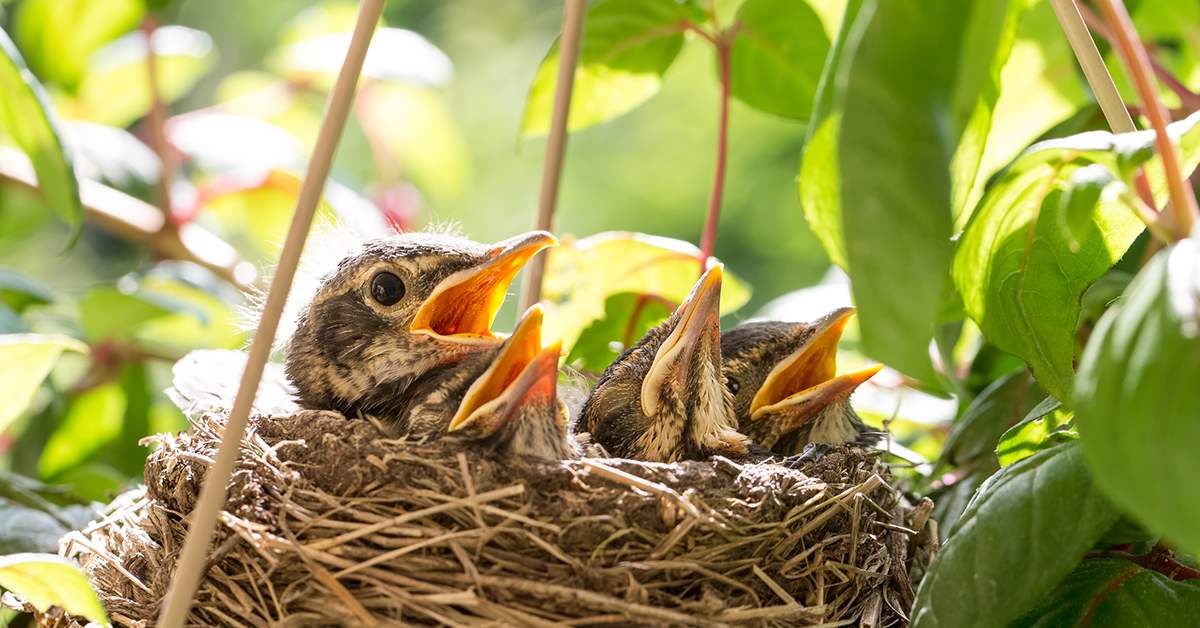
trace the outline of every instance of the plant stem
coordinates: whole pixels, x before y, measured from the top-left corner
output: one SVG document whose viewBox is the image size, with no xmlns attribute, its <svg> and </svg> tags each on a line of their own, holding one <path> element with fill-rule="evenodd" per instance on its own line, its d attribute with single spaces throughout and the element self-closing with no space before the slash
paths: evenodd
<svg viewBox="0 0 1200 628">
<path fill-rule="evenodd" d="M 1091 36 L 1080 14 L 1080 9 L 1074 0 L 1050 0 L 1054 11 L 1091 88 L 1113 132 L 1118 134 L 1137 130 L 1124 104 Z"/>
<path fill-rule="evenodd" d="M 157 189 L 159 206 L 168 219 L 168 224 L 175 224 L 171 219 L 172 206 L 170 192 L 170 185 L 173 174 L 165 132 L 166 108 L 161 96 L 156 54 L 153 45 L 153 36 L 158 27 L 156 16 L 148 15 L 140 26 L 146 38 L 148 82 L 151 99 L 151 107 L 149 113 L 149 122 L 151 129 L 153 148 L 160 161 L 160 173 Z"/>
<path fill-rule="evenodd" d="M 366 54 L 385 4 L 385 0 L 361 0 L 350 44 L 333 88 L 330 92 L 317 140 L 297 202 L 296 208 L 263 310 L 260 324 L 252 342 L 246 368 L 215 459 L 207 474 L 191 520 L 176 574 L 170 588 L 157 627 L 162 628 L 182 628 L 195 596 L 219 514 L 226 500 L 228 483 L 239 454 L 251 407 L 266 363 L 269 359 L 280 319 L 319 200 L 341 135 L 346 123 Z"/>
<path fill-rule="evenodd" d="M 726 169 L 727 153 L 727 141 L 731 84 L 730 70 L 731 60 L 731 47 L 727 38 L 721 37 L 718 42 L 717 50 L 719 62 L 721 90 L 721 107 L 718 134 L 715 174 L 712 192 L 701 242 L 701 250 L 699 260 L 702 274 L 707 267 L 707 261 L 713 255 L 721 207 Z"/>
<path fill-rule="evenodd" d="M 558 196 L 567 139 L 570 105 L 576 68 L 579 60 L 586 16 L 586 0 L 566 0 L 562 35 L 560 40 L 556 92 L 546 150 L 538 209 L 534 222 L 534 229 L 553 232 L 553 220 Z M 547 251 L 541 251 L 526 265 L 521 293 L 520 309 L 522 313 L 540 301 L 547 255 Z"/>
<path fill-rule="evenodd" d="M 1162 159 L 1172 203 L 1171 223 L 1175 239 L 1180 240 L 1187 237 L 1194 223 L 1200 216 L 1193 189 L 1184 183 L 1175 149 L 1166 129 L 1169 119 L 1167 111 L 1159 98 L 1156 85 L 1151 82 L 1152 73 L 1147 52 L 1141 42 L 1123 3 L 1119 0 L 1097 0 L 1103 13 L 1113 30 L 1130 74 L 1133 78 L 1155 132 L 1158 151 Z"/>
<path fill-rule="evenodd" d="M 1178 95 L 1184 106 L 1193 109 L 1200 107 L 1200 96 L 1186 87 L 1183 83 L 1157 61 L 1153 56 L 1149 56 L 1149 60 L 1157 77 Z M 1081 16 L 1088 27 L 1107 41 L 1110 45 L 1114 45 L 1115 36 L 1105 23 L 1085 5 L 1079 5 L 1078 9 Z"/>
</svg>

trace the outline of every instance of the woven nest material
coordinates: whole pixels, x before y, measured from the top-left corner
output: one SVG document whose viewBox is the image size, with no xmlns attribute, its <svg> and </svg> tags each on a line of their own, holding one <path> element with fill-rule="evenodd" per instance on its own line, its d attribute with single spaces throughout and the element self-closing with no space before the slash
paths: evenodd
<svg viewBox="0 0 1200 628">
<path fill-rule="evenodd" d="M 841 448 L 800 472 L 772 463 L 740 465 L 723 458 L 663 465 L 611 459 L 553 463 L 529 459 L 499 459 L 449 439 L 425 445 L 383 438 L 372 424 L 331 413 L 305 412 L 291 417 L 253 418 L 190 619 L 190 624 L 240 627 L 373 625 L 526 626 L 904 626 L 913 601 L 910 567 L 930 505 L 908 508 L 876 453 Z M 63 542 L 64 553 L 78 556 L 115 626 L 152 626 L 172 577 L 207 466 L 216 454 L 223 417 L 209 413 L 195 420 L 191 431 L 174 438 L 165 435 L 147 463 L 145 496 Z M 60 616 L 41 616 L 43 623 L 70 621 Z"/>
</svg>

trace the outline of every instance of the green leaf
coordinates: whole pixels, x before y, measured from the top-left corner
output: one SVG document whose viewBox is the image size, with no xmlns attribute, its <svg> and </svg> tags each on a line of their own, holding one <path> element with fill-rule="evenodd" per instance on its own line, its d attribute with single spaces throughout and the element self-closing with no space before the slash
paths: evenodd
<svg viewBox="0 0 1200 628">
<path fill-rule="evenodd" d="M 1024 419 L 1006 431 L 1002 437 L 996 451 L 1000 464 L 1006 466 L 1019 461 L 1037 452 L 1074 439 L 1079 437 L 1073 428 L 1073 413 L 1063 407 L 1062 403 L 1052 397 L 1047 397 L 1027 414 Z"/>
<path fill-rule="evenodd" d="M 108 340 L 132 340 L 137 330 L 147 322 L 170 314 L 171 310 L 159 303 L 154 303 L 135 295 L 124 294 L 115 288 L 101 287 L 92 290 L 84 296 L 80 303 L 81 321 L 85 337 L 93 344 Z"/>
<path fill-rule="evenodd" d="M 841 211 L 848 270 L 852 279 L 865 353 L 919 379 L 937 382 L 929 356 L 929 345 L 935 334 L 941 300 L 949 281 L 953 208 L 973 183 L 996 96 L 999 71 L 1007 57 L 1019 19 L 1026 7 L 1024 0 L 996 0 L 967 3 L 950 0 L 876 0 L 863 6 L 852 30 L 857 41 L 850 66 L 839 71 L 837 83 L 845 88 L 834 101 L 843 103 L 837 157 L 841 183 L 841 207 L 824 211 Z"/>
<path fill-rule="evenodd" d="M 93 55 L 78 91 L 77 117 L 109 126 L 126 127 L 149 112 L 152 104 L 147 63 L 148 46 L 145 34 L 139 30 L 113 42 Z M 216 62 L 211 36 L 204 32 L 180 26 L 165 26 L 154 31 L 152 44 L 155 52 L 159 92 L 164 103 L 170 103 L 184 96 Z"/>
<path fill-rule="evenodd" d="M 67 349 L 84 353 L 90 352 L 88 346 L 65 335 L 9 334 L 0 336 L 0 399 L 5 400 L 0 406 L 0 432 L 6 430 L 14 420 L 27 410 L 36 392 L 63 351 Z"/>
<path fill-rule="evenodd" d="M 44 89 L 25 65 L 23 60 L 6 33 L 0 30 L 0 125 L 31 160 L 37 177 L 39 192 L 49 206 L 73 227 L 67 248 L 73 245 L 81 233 L 83 217 L 83 209 L 69 151 L 65 147 L 57 115 Z"/>
<path fill-rule="evenodd" d="M 1081 308 L 1080 300 L 1085 290 L 1114 264 L 1145 227 L 1131 209 L 1119 203 L 1101 200 L 1093 209 L 1090 220 L 1077 226 L 1074 237 L 1080 253 L 1074 254 L 1058 223 L 1064 186 L 1077 169 L 1093 163 L 1116 164 L 1112 134 L 1093 132 L 1035 145 L 1013 163 L 980 202 L 956 247 L 953 278 L 967 311 L 988 339 L 1001 349 L 1025 359 L 1040 384 L 1057 399 L 1069 399 L 1073 383 L 1074 336 Z"/>
<path fill-rule="evenodd" d="M 41 282 L 10 269 L 0 268 L 0 302 L 8 306 L 18 313 L 22 312 L 31 305 L 42 305 L 50 303 L 53 298 L 48 287 Z"/>
<path fill-rule="evenodd" d="M 946 462 L 956 466 L 984 454 L 991 453 L 1007 429 L 1017 423 L 1047 397 L 1045 391 L 1030 379 L 1027 369 L 1022 368 L 997 380 L 974 399 L 963 415 L 955 424 L 943 447 L 943 457 Z"/>
<path fill-rule="evenodd" d="M 125 475 L 110 465 L 98 462 L 89 462 L 70 468 L 61 473 L 54 480 L 69 488 L 71 494 L 85 500 L 102 503 L 111 502 L 115 496 L 131 484 L 131 478 Z"/>
<path fill-rule="evenodd" d="M 1194 627 L 1200 625 L 1200 581 L 1195 580 L 1176 582 L 1156 572 L 1147 570 L 1129 561 L 1102 558 L 1086 560 L 1032 608 L 1011 624 L 1009 628 L 1126 628 L 1132 626 L 1151 626 Z"/>
<path fill-rule="evenodd" d="M 548 302 L 542 335 L 545 342 L 562 340 L 566 349 L 572 350 L 582 331 L 604 316 L 607 297 L 622 293 L 653 295 L 674 303 L 682 302 L 700 275 L 699 250 L 688 242 L 629 232 L 605 232 L 579 240 L 564 239 L 559 246 L 549 250 L 543 288 L 543 299 Z M 721 315 L 731 314 L 750 300 L 750 287 L 727 269 L 724 273 L 721 300 Z"/>
<path fill-rule="evenodd" d="M 26 333 L 29 331 L 27 326 L 19 314 L 7 305 L 0 301 L 0 335 L 5 335 Z"/>
<path fill-rule="evenodd" d="M 1093 220 L 1092 216 L 1100 202 L 1102 194 L 1111 187 L 1117 188 L 1122 192 L 1127 189 L 1110 169 L 1101 164 L 1091 164 L 1075 170 L 1067 180 L 1065 190 L 1060 197 L 1057 214 L 1062 235 L 1072 253 L 1079 254 L 1081 247 L 1080 238 L 1085 236 Z"/>
<path fill-rule="evenodd" d="M 922 581 L 913 611 L 913 628 L 948 627 L 1003 628 L 1069 573 L 1120 515 L 1094 485 L 1078 442 L 1038 453 L 1001 470 L 986 483 L 963 514 Z"/>
<path fill-rule="evenodd" d="M 137 27 L 145 11 L 144 4 L 138 0 L 31 0 L 22 4 L 15 17 L 14 32 L 22 50 L 28 55 L 30 64 L 45 81 L 56 83 L 70 94 L 74 92 L 83 76 L 88 58 L 105 44 Z"/>
<path fill-rule="evenodd" d="M 658 92 L 664 74 L 676 58 L 684 42 L 686 8 L 672 0 L 605 0 L 588 11 L 580 61 L 575 74 L 568 125 L 570 131 L 581 130 L 616 118 L 637 107 Z M 522 138 L 548 133 L 558 73 L 558 46 L 557 41 L 539 67 L 529 91 L 520 129 Z"/>
<path fill-rule="evenodd" d="M 126 408 L 126 395 L 118 383 L 110 382 L 78 395 L 68 410 L 66 415 L 47 443 L 38 464 L 38 474 L 44 480 L 56 479 L 62 472 L 81 463 L 90 455 L 114 439 L 121 432 Z"/>
<path fill-rule="evenodd" d="M 1200 500 L 1195 499 L 1195 478 L 1200 476 L 1200 426 L 1195 409 L 1200 406 L 1200 313 L 1200 265 L 1195 240 L 1186 239 L 1158 253 L 1140 272 L 1121 299 L 1109 308 L 1094 331 L 1081 360 L 1075 400 L 1077 425 L 1087 445 L 1085 450 L 1098 481 L 1116 503 L 1177 544 L 1190 548 L 1200 548 Z"/>
<path fill-rule="evenodd" d="M 108 619 L 93 590 L 74 562 L 60 556 L 45 554 L 23 553 L 0 557 L 0 586 L 26 598 L 37 610 L 46 611 L 51 606 L 61 606 L 69 613 L 82 616 L 101 624 L 107 623 Z"/>
<path fill-rule="evenodd" d="M 929 497 L 935 501 L 935 508 L 932 516 L 939 524 L 938 530 L 940 539 L 944 544 L 951 532 L 982 485 L 995 473 L 999 470 L 999 466 L 994 459 L 987 458 L 974 462 L 977 466 L 948 486 L 930 493 Z"/>
<path fill-rule="evenodd" d="M 57 552 L 59 539 L 68 532 L 66 527 L 50 514 L 0 499 L 0 555 L 22 552 Z"/>
<path fill-rule="evenodd" d="M 807 120 L 812 111 L 816 91 L 830 43 L 821 20 L 808 3 L 791 0 L 749 0 L 739 8 L 736 36 L 731 51 L 730 63 L 731 93 L 744 103 L 761 111 L 796 120 Z"/>
<path fill-rule="evenodd" d="M 599 372 L 618 357 L 619 353 L 644 336 L 647 331 L 667 318 L 674 308 L 656 296 L 631 293 L 620 293 L 608 297 L 605 302 L 605 314 L 581 332 L 565 362 L 578 370 L 586 369 Z"/>
</svg>

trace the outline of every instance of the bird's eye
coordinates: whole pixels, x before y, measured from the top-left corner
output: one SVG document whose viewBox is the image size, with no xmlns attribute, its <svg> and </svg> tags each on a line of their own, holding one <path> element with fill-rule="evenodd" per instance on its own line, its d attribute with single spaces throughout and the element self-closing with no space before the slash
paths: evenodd
<svg viewBox="0 0 1200 628">
<path fill-rule="evenodd" d="M 402 281 L 396 275 L 389 272 L 383 272 L 378 274 L 372 279 L 371 286 L 371 295 L 380 304 L 386 306 L 392 306 L 399 302 L 405 295 L 405 287 Z"/>
<path fill-rule="evenodd" d="M 735 395 L 739 392 L 740 387 L 739 383 L 735 380 L 731 378 L 727 378 L 727 387 L 732 394 Z"/>
</svg>

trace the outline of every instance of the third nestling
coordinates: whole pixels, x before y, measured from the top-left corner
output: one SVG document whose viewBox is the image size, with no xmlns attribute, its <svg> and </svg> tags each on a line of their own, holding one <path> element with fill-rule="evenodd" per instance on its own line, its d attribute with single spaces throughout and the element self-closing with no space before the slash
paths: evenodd
<svg viewBox="0 0 1200 628">
<path fill-rule="evenodd" d="M 846 444 L 868 447 L 878 442 L 881 434 L 866 427 L 848 402 L 853 391 L 883 367 L 878 364 L 836 377 L 837 345 L 845 326 L 855 312 L 855 308 L 841 308 L 812 323 L 757 322 L 743 325 L 722 334 L 721 348 L 728 385 L 735 398 L 734 404 L 741 432 L 779 456 L 798 455 L 813 443 L 816 447 Z"/>
</svg>

